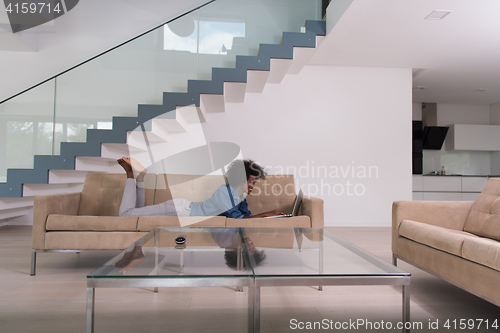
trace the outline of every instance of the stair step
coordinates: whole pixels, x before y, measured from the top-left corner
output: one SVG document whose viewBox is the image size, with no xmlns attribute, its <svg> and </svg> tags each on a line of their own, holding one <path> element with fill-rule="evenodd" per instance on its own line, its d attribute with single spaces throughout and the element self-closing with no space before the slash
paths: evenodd
<svg viewBox="0 0 500 333">
<path fill-rule="evenodd" d="M 113 144 L 103 143 L 101 149 L 101 157 L 107 159 L 116 161 L 117 159 L 128 156 L 132 156 L 136 157 L 140 156 L 149 157 L 149 152 L 146 150 L 137 149 L 133 147 L 126 144 Z M 141 159 L 143 157 L 138 157 Z"/>
<path fill-rule="evenodd" d="M 284 45 L 295 47 L 301 47 L 314 48 L 316 45 L 315 34 L 310 32 L 301 33 L 293 32 L 283 32 L 282 43 Z"/>
<path fill-rule="evenodd" d="M 21 208 L 16 208 L 10 209 L 0 210 L 0 220 L 17 217 L 27 215 L 31 210 L 31 208 L 29 207 L 25 207 Z"/>
<path fill-rule="evenodd" d="M 306 27 L 306 31 L 314 33 L 317 35 L 324 36 L 326 35 L 326 21 L 307 20 L 305 25 Z"/>
<path fill-rule="evenodd" d="M 322 44 L 326 37 L 327 36 L 316 36 L 316 49 Z"/>
<path fill-rule="evenodd" d="M 207 144 L 204 132 L 201 123 L 194 123 L 189 125 L 188 132 L 182 133 L 178 133 L 172 136 L 171 141 L 169 141 L 169 145 L 163 150 L 156 150 L 153 155 L 155 161 L 171 156 L 193 148 L 205 145 Z"/>
<path fill-rule="evenodd" d="M 247 83 L 246 83 L 225 82 L 224 85 L 224 99 L 225 103 L 243 103 L 245 98 L 246 90 Z"/>
<path fill-rule="evenodd" d="M 258 55 L 260 57 L 275 59 L 293 59 L 293 46 L 289 45 L 271 44 L 260 44 Z"/>
<path fill-rule="evenodd" d="M 83 183 L 81 184 L 23 184 L 23 197 L 32 197 L 40 195 L 50 195 L 68 193 L 81 192 L 83 188 Z"/>
<path fill-rule="evenodd" d="M 124 171 L 118 164 L 115 159 L 104 158 L 100 157 L 76 157 L 75 166 L 75 170 L 82 171 L 104 172 L 107 173 L 119 173 Z"/>
<path fill-rule="evenodd" d="M 249 93 L 262 93 L 263 90 L 268 79 L 270 72 L 268 71 L 253 70 L 249 70 L 247 75 L 247 79 L 246 92 Z"/>
<path fill-rule="evenodd" d="M 88 171 L 65 170 L 49 170 L 49 184 L 76 184 L 83 183 L 87 174 L 90 172 Z"/>
<path fill-rule="evenodd" d="M 293 52 L 293 61 L 288 71 L 288 74 L 299 74 L 302 69 L 309 61 L 312 56 L 316 51 L 318 46 L 321 44 L 325 37 L 323 36 L 316 36 L 315 39 L 316 48 L 302 47 L 294 47 Z"/>
<path fill-rule="evenodd" d="M 154 145 L 166 143 L 166 139 L 152 132 L 148 131 L 144 131 L 140 130 L 131 131 L 127 133 L 127 145 L 132 149 L 136 151 L 144 150 L 142 151 L 148 151 L 149 147 Z"/>
<path fill-rule="evenodd" d="M 33 204 L 33 198 L 26 198 L 22 197 L 20 198 L 0 198 L 0 211 L 3 210 L 19 208 L 30 208 Z"/>
<path fill-rule="evenodd" d="M 292 59 L 271 59 L 271 68 L 267 83 L 273 84 L 277 84 L 281 83 L 284 77 L 287 73 L 293 61 Z"/>
<path fill-rule="evenodd" d="M 246 70 L 265 71 L 269 71 L 270 69 L 270 58 L 261 57 L 257 56 L 236 56 L 236 66 L 237 68 L 241 68 Z"/>
<path fill-rule="evenodd" d="M 288 70 L 287 74 L 297 75 L 308 62 L 316 50 L 317 49 L 305 48 L 294 48 L 294 58 Z"/>
<path fill-rule="evenodd" d="M 173 119 L 161 117 L 162 116 L 152 119 L 152 132 L 156 134 L 161 137 L 167 137 L 169 133 L 182 132 L 186 132 L 187 126 L 188 126 L 188 122 L 185 118 L 183 114 L 178 112 L 176 107 L 175 114 L 175 118 Z"/>
<path fill-rule="evenodd" d="M 199 105 L 199 94 L 195 91 L 190 89 L 189 86 L 190 82 L 195 82 L 195 80 L 188 80 L 188 92 L 184 93 L 164 92 L 163 95 L 163 105 L 169 106 L 169 109 L 174 110 L 178 106 L 182 106 Z"/>
<path fill-rule="evenodd" d="M 200 95 L 200 108 L 202 111 L 202 113 L 214 113 L 225 112 L 225 108 L 224 97 L 222 94 L 218 95 L 219 94 L 204 94 Z"/>
<path fill-rule="evenodd" d="M 206 112 L 199 107 L 193 106 L 178 106 L 176 110 L 176 112 L 181 113 L 183 117 L 186 121 L 188 124 L 197 123 L 202 123 L 206 122 Z"/>
</svg>

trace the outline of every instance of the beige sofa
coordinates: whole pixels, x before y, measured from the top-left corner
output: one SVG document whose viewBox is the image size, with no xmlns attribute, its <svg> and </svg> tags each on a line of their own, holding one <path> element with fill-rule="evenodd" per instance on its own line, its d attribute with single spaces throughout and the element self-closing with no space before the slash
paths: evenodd
<svg viewBox="0 0 500 333">
<path fill-rule="evenodd" d="M 493 178 L 489 180 L 476 202 L 441 202 L 419 201 L 398 201 L 393 204 L 392 250 L 395 265 L 399 258 L 443 279 L 496 305 L 500 305 L 500 228 L 500 179 Z"/>
<path fill-rule="evenodd" d="M 126 178 L 125 174 L 95 174 L 87 174 L 82 192 L 57 195 L 41 196 L 35 197 L 33 213 L 32 252 L 31 276 L 35 274 L 37 252 L 44 252 L 96 250 L 122 250 L 156 227 L 182 226 L 227 227 L 305 227 L 324 228 L 323 200 L 316 198 L 305 196 L 298 216 L 289 218 L 269 219 L 260 218 L 242 219 L 233 219 L 220 216 L 210 217 L 185 217 L 180 221 L 178 217 L 164 216 L 132 217 L 117 217 Z M 149 205 L 163 202 L 172 198 L 183 198 L 193 201 L 202 201 L 208 199 L 217 188 L 225 182 L 222 176 L 157 175 L 147 174 L 145 180 L 145 204 Z M 246 198 L 251 213 L 256 214 L 276 209 L 290 212 L 296 196 L 293 175 L 275 175 L 258 181 L 251 195 Z"/>
</svg>

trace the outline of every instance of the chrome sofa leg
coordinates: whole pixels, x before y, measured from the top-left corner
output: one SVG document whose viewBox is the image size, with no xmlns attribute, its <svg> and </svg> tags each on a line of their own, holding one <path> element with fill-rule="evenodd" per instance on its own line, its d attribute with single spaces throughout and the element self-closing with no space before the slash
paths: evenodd
<svg viewBox="0 0 500 333">
<path fill-rule="evenodd" d="M 395 254 L 392 254 L 392 264 L 395 266 L 397 266 L 397 258 Z"/>
<path fill-rule="evenodd" d="M 30 276 L 34 276 L 36 273 L 36 250 L 34 249 L 32 249 L 31 254 L 31 267 Z"/>
</svg>

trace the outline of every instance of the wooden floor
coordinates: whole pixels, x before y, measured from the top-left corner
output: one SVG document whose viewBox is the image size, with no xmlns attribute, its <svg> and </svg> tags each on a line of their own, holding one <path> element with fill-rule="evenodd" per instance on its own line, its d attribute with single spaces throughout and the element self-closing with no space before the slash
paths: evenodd
<svg viewBox="0 0 500 333">
<path fill-rule="evenodd" d="M 31 241 L 31 227 L 0 227 L 0 332 L 53 333 L 85 332 L 86 286 L 86 275 L 115 254 L 109 253 L 51 253 L 38 255 L 37 276 L 29 277 Z M 246 314 L 247 303 L 246 292 L 239 293 L 230 288 L 161 288 L 157 295 L 150 289 L 96 289 L 96 333 L 127 332 L 246 332 L 247 319 Z M 401 318 L 401 288 L 388 286 L 357 286 L 353 287 L 327 287 L 321 292 L 312 287 L 270 287 L 262 289 L 262 332 L 329 331 L 324 329 L 308 330 L 292 329 L 290 323 L 292 319 L 302 322 L 316 322 L 326 319 L 336 322 L 363 320 L 371 322 L 374 326 L 389 322 L 395 326 Z M 454 332 L 459 330 L 444 328 L 445 321 L 456 319 L 457 326 L 461 319 L 488 319 L 490 324 L 497 318 L 500 326 L 500 309 L 489 303 L 405 263 L 400 263 L 400 267 L 412 274 L 411 291 L 411 320 L 415 326 L 420 322 L 424 326 L 411 332 Z M 390 228 L 327 228 L 332 232 L 362 247 L 387 261 L 391 261 L 390 240 Z M 468 332 L 500 332 L 500 329 L 477 329 L 477 321 L 474 329 L 464 330 Z M 356 331 L 364 332 L 399 331 L 397 330 L 371 330 L 361 325 Z M 434 323 L 438 319 L 438 330 L 429 329 L 429 320 Z"/>
</svg>

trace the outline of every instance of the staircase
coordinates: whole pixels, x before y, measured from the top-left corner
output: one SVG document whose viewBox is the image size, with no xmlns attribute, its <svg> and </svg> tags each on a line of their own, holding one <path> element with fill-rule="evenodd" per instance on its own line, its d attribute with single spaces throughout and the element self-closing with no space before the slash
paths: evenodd
<svg viewBox="0 0 500 333">
<path fill-rule="evenodd" d="M 16 216 L 16 212 L 31 206 L 35 195 L 75 192 L 81 191 L 86 173 L 91 172 L 122 172 L 121 168 L 116 162 L 116 158 L 132 155 L 145 165 L 150 165 L 158 159 L 156 154 L 152 155 L 152 150 L 161 151 L 163 155 L 170 155 L 183 150 L 183 142 L 187 141 L 204 144 L 203 138 L 193 134 L 200 131 L 200 122 L 209 121 L 211 113 L 224 112 L 226 103 L 243 103 L 246 93 L 261 93 L 266 84 L 279 84 L 286 74 L 297 74 L 308 61 L 326 33 L 325 21 L 306 21 L 305 33 L 283 33 L 281 44 L 261 44 L 258 56 L 236 56 L 236 68 L 212 68 L 212 80 L 189 80 L 187 93 L 164 93 L 162 105 L 138 105 L 138 117 L 113 117 L 113 130 L 91 129 L 87 130 L 87 141 L 82 143 L 72 142 L 61 142 L 60 155 L 35 155 L 33 169 L 8 169 L 6 183 L 0 183 L 0 219 Z"/>
</svg>

